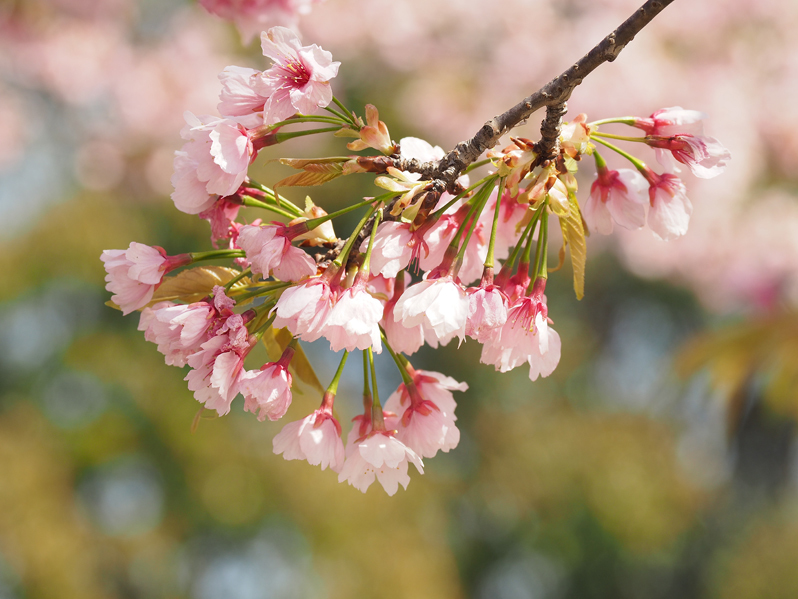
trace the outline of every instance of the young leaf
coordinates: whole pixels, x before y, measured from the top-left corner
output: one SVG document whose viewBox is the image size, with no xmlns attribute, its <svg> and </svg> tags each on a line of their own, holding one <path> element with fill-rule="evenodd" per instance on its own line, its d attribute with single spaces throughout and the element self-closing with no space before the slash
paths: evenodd
<svg viewBox="0 0 798 599">
<path fill-rule="evenodd" d="M 162 301 L 169 301 L 178 300 L 190 303 L 198 301 L 211 294 L 214 286 L 219 285 L 224 285 L 240 273 L 236 270 L 231 268 L 218 266 L 200 266 L 183 271 L 173 277 L 165 277 L 162 283 L 155 291 L 149 306 Z M 247 276 L 234 284 L 233 289 L 250 285 L 251 281 Z"/>
<path fill-rule="evenodd" d="M 560 215 L 559 218 L 565 244 L 569 245 L 574 278 L 574 288 L 577 299 L 581 300 L 584 295 L 585 263 L 587 254 L 585 236 L 580 210 L 575 194 L 569 192 L 569 212 L 565 215 Z"/>
<path fill-rule="evenodd" d="M 287 158 L 280 158 L 279 162 L 284 165 L 300 170 L 309 170 L 305 167 L 316 165 L 342 163 L 349 161 L 352 158 L 345 156 L 341 157 L 313 158 L 309 159 Z"/>
<path fill-rule="evenodd" d="M 280 181 L 274 185 L 274 190 L 279 187 L 306 186 L 318 186 L 344 175 L 343 165 L 339 162 L 322 162 L 314 161 L 303 166 L 304 172 L 299 173 L 290 176 Z"/>
</svg>

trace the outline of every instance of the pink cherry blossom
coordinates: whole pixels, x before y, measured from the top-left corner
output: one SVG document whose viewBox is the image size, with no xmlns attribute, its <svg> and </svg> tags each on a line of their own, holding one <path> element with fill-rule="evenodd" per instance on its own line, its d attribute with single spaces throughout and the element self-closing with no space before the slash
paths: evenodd
<svg viewBox="0 0 798 599">
<path fill-rule="evenodd" d="M 274 61 L 274 65 L 263 73 L 257 88 L 260 94 L 268 97 L 264 107 L 263 122 L 268 126 L 287 119 L 296 113 L 311 114 L 314 110 L 328 106 L 333 98 L 330 80 L 337 75 L 340 62 L 332 61 L 332 55 L 315 44 L 308 46 L 302 46 L 298 37 L 289 29 L 282 27 L 274 27 L 260 35 L 263 54 Z"/>
<path fill-rule="evenodd" d="M 421 396 L 433 402 L 442 409 L 453 414 L 455 410 L 456 406 L 452 391 L 459 391 L 463 392 L 469 389 L 466 382 L 459 383 L 453 378 L 438 372 L 419 369 L 408 369 L 412 377 L 413 381 Z"/>
<path fill-rule="evenodd" d="M 346 452 L 346 460 L 338 478 L 339 482 L 347 482 L 364 493 L 376 478 L 389 496 L 395 495 L 400 483 L 406 489 L 410 479 L 407 472 L 409 463 L 413 463 L 418 471 L 423 474 L 423 462 L 417 454 L 397 439 L 393 431 L 373 431 L 367 434 L 366 438 L 348 446 Z"/>
<path fill-rule="evenodd" d="M 505 324 L 507 318 L 508 300 L 505 294 L 495 284 L 468 289 L 468 317 L 466 325 L 466 334 L 480 342 L 483 343 Z"/>
<path fill-rule="evenodd" d="M 408 288 L 397 302 L 394 311 L 394 320 L 407 327 L 423 325 L 426 341 L 445 345 L 456 336 L 462 341 L 465 335 L 465 330 L 468 313 L 468 299 L 464 289 L 449 276 L 425 280 Z"/>
<path fill-rule="evenodd" d="M 559 361 L 561 345 L 559 335 L 548 326 L 546 299 L 543 293 L 545 286 L 545 279 L 538 279 L 531 294 L 520 298 L 513 303 L 508 312 L 507 320 L 497 335 L 492 336 L 484 343 L 480 362 L 493 365 L 497 371 L 506 372 L 526 362 L 530 367 L 530 379 L 535 380 L 540 376 L 548 376 L 556 367 Z"/>
<path fill-rule="evenodd" d="M 251 263 L 252 272 L 261 274 L 267 278 L 272 275 L 281 280 L 290 281 L 297 281 L 305 277 L 311 276 L 316 273 L 316 264 L 307 253 L 292 245 L 291 240 L 288 235 L 289 228 L 282 225 L 272 225 L 260 226 L 244 225 L 239 232 L 237 240 L 238 246 L 246 252 L 247 258 Z"/>
<path fill-rule="evenodd" d="M 381 303 L 367 292 L 364 284 L 356 282 L 353 286 L 341 292 L 324 325 L 324 337 L 330 341 L 331 350 L 335 352 L 345 349 L 350 352 L 359 349 L 373 348 L 374 353 L 381 353 L 382 347 L 380 337 L 379 322 L 383 315 L 383 307 Z"/>
<path fill-rule="evenodd" d="M 255 113 L 261 113 L 268 98 L 260 94 L 257 90 L 262 72 L 250 68 L 234 66 L 228 66 L 217 76 L 222 84 L 222 90 L 220 94 L 220 102 L 217 107 L 220 114 L 226 117 L 246 116 Z"/>
<path fill-rule="evenodd" d="M 424 242 L 411 232 L 411 224 L 400 221 L 386 221 L 379 224 L 376 232 L 371 255 L 371 268 L 373 272 L 379 273 L 388 278 L 395 278 L 399 271 L 407 267 L 412 257 L 414 245 Z M 367 251 L 369 240 L 365 239 L 360 248 L 361 253 Z"/>
<path fill-rule="evenodd" d="M 637 170 L 631 169 L 610 170 L 605 167 L 599 167 L 597 179 L 592 183 L 590 195 L 584 204 L 582 213 L 590 230 L 605 235 L 612 233 L 614 221 L 625 228 L 634 230 L 640 228 L 645 224 L 646 196 L 647 182 Z"/>
<path fill-rule="evenodd" d="M 683 134 L 669 137 L 646 137 L 646 143 L 655 149 L 657 160 L 670 171 L 677 170 L 674 160 L 687 165 L 695 176 L 707 179 L 716 177 L 724 172 L 728 161 L 731 157 L 729 150 L 722 145 L 716 138 Z"/>
<path fill-rule="evenodd" d="M 241 206 L 240 200 L 233 195 L 232 197 L 221 197 L 216 200 L 210 208 L 199 213 L 199 217 L 208 221 L 211 227 L 211 240 L 214 247 L 217 247 L 217 241 L 221 239 L 228 239 L 231 235 L 230 227 L 237 217 Z"/>
<path fill-rule="evenodd" d="M 649 189 L 650 207 L 647 221 L 650 229 L 660 238 L 667 241 L 684 235 L 687 231 L 692 210 L 692 205 L 686 194 L 686 189 L 682 181 L 674 175 L 669 173 L 657 174 L 649 170 L 645 175 L 649 182 Z"/>
<path fill-rule="evenodd" d="M 114 294 L 111 300 L 117 304 L 125 315 L 146 305 L 152 298 L 155 289 L 161 282 L 164 274 L 173 269 L 191 262 L 191 257 L 187 254 L 168 256 L 162 248 L 149 246 L 133 241 L 127 250 L 104 250 L 99 258 L 103 261 L 107 274 L 105 278 L 107 283 L 106 290 Z"/>
<path fill-rule="evenodd" d="M 226 415 L 230 410 L 230 405 L 239 392 L 244 359 L 256 341 L 248 332 L 241 314 L 233 314 L 226 319 L 215 335 L 201 345 L 201 350 L 189 356 L 187 362 L 192 369 L 185 377 L 189 389 L 194 392 L 195 398 L 207 408 L 216 410 L 219 415 Z"/>
<path fill-rule="evenodd" d="M 341 437 L 341 427 L 339 422 L 332 414 L 331 408 L 322 407 L 301 420 L 289 423 L 273 438 L 273 452 L 278 455 L 282 454 L 286 460 L 303 459 L 308 461 L 312 465 L 321 465 L 322 471 L 329 466 L 334 472 L 341 472 L 344 466 L 345 454 L 344 446 Z"/>
<path fill-rule="evenodd" d="M 388 342 L 393 350 L 397 353 L 402 353 L 409 356 L 418 351 L 425 341 L 424 332 L 422 322 L 412 327 L 407 327 L 401 322 L 394 319 L 394 310 L 396 302 L 399 298 L 394 298 L 386 304 L 382 324 Z"/>
<path fill-rule="evenodd" d="M 326 277 L 322 276 L 308 279 L 285 290 L 278 300 L 272 313 L 277 315 L 274 322 L 274 328 L 287 328 L 294 335 L 305 341 L 314 341 L 320 338 L 324 333 L 327 320 L 335 302 L 335 296 Z"/>
<path fill-rule="evenodd" d="M 291 388 L 292 384 L 292 377 L 286 365 L 277 362 L 265 364 L 259 371 L 247 371 L 242 376 L 240 386 L 241 392 L 245 399 L 245 410 L 254 413 L 258 412 L 258 421 L 264 421 L 267 417 L 273 421 L 282 418 L 290 405 L 292 400 Z"/>
<path fill-rule="evenodd" d="M 185 305 L 179 305 L 172 302 L 161 302 L 143 310 L 141 314 L 138 330 L 144 331 L 145 339 L 158 345 L 158 351 L 164 355 L 166 364 L 181 367 L 186 365 L 188 356 L 201 349 L 201 344 L 207 340 L 207 333 L 216 312 L 212 304 L 204 301 Z"/>
<path fill-rule="evenodd" d="M 196 214 L 211 208 L 216 199 L 212 195 L 229 196 L 235 194 L 246 178 L 248 167 L 256 152 L 252 137 L 248 129 L 235 120 L 206 116 L 198 117 L 187 111 L 184 115 L 187 124 L 181 131 L 181 135 L 186 142 L 181 150 L 175 153 L 172 198 L 179 210 L 192 214 Z"/>
<path fill-rule="evenodd" d="M 455 424 L 456 417 L 449 405 L 439 406 L 433 401 L 424 398 L 420 393 L 413 382 L 408 384 L 402 383 L 387 401 L 385 407 L 397 415 L 397 438 L 423 458 L 433 458 L 439 450 L 446 452 L 456 447 L 460 438 L 460 433 Z"/>
<path fill-rule="evenodd" d="M 701 121 L 707 118 L 706 114 L 699 111 L 682 109 L 678 106 L 658 110 L 648 118 L 639 118 L 635 119 L 633 126 L 641 129 L 649 136 L 659 136 L 666 137 L 683 134 L 698 135 L 703 135 L 703 125 Z"/>
</svg>

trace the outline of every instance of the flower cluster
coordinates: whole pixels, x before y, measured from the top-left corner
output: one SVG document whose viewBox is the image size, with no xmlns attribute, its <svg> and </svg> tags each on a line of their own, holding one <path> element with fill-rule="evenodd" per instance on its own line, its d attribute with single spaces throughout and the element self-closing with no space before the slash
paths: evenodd
<svg viewBox="0 0 798 599">
<path fill-rule="evenodd" d="M 570 252 L 576 295 L 583 297 L 586 251 L 584 221 L 594 230 L 610 234 L 614 221 L 626 228 L 648 227 L 665 240 L 685 233 L 691 208 L 675 164 L 685 164 L 699 177 L 715 176 L 723 170 L 729 152 L 699 130 L 703 114 L 672 107 L 646 118 L 626 117 L 588 123 L 584 114 L 562 127 L 552 158 L 538 143 L 519 137 L 476 164 L 487 171 L 474 185 L 464 173 L 446 191 L 417 172 L 401 171 L 399 165 L 433 163 L 444 158 L 444 150 L 415 137 L 393 141 L 375 106 L 367 105 L 365 121 L 333 97 L 329 82 L 340 66 L 319 46 L 302 46 L 291 31 L 277 26 L 261 35 L 263 52 L 275 62 L 266 72 L 232 66 L 221 73 L 220 117 L 197 117 L 187 112 L 183 148 L 175 154 L 174 201 L 179 209 L 210 221 L 214 245 L 222 239 L 228 248 L 169 257 L 164 250 L 132 242 L 130 249 L 103 251 L 109 291 L 124 313 L 142 309 L 139 328 L 173 366 L 190 367 L 185 379 L 202 407 L 224 416 L 240 393 L 246 409 L 260 420 L 282 419 L 291 405 L 292 359 L 305 360 L 300 344 L 325 338 L 333 352 L 343 352 L 340 364 L 316 411 L 284 426 L 274 438 L 274 451 L 288 460 L 301 459 L 339 473 L 339 478 L 364 492 L 376 479 L 390 495 L 409 483 L 408 464 L 423 472 L 423 459 L 456 448 L 460 437 L 452 392 L 468 386 L 439 373 L 415 369 L 407 359 L 426 344 L 434 348 L 456 340 L 481 344 L 481 362 L 501 372 L 528 365 L 530 381 L 551 375 L 560 361 L 561 338 L 553 326 L 546 297 L 550 219 L 557 219 Z M 248 176 L 249 166 L 262 148 L 299 136 L 329 133 L 352 138 L 347 149 L 357 152 L 376 150 L 382 154 L 304 160 L 282 158 L 281 163 L 302 171 L 279 182 L 281 187 L 312 185 L 355 173 L 377 173 L 374 184 L 387 192 L 329 215 L 309 200 L 304 210 Z M 355 417 L 344 444 L 342 427 L 334 410 L 337 386 L 349 353 L 362 349 L 364 370 L 364 413 Z M 373 357 L 387 349 L 404 380 L 383 406 L 379 400 Z M 598 173 L 583 211 L 577 198 L 576 168 L 583 156 L 594 155 Z M 641 142 L 655 149 L 665 172 L 657 173 L 607 139 Z M 366 213 L 347 239 L 336 239 L 331 220 L 358 208 Z M 610 170 L 595 148 L 598 142 L 627 158 L 635 169 Z M 244 366 L 253 347 L 262 340 L 275 360 L 251 371 Z M 644 130 L 644 138 L 598 133 L 599 125 L 619 122 Z M 241 205 L 266 210 L 282 220 L 237 222 Z M 165 278 L 165 273 L 196 262 L 229 258 L 237 268 L 199 266 Z M 326 128 L 284 131 L 308 123 L 324 123 Z M 322 107 L 328 115 L 309 114 Z"/>
</svg>

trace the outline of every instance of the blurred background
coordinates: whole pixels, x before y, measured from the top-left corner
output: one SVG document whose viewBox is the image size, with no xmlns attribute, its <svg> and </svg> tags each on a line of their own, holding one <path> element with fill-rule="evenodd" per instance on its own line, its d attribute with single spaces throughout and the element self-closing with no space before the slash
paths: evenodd
<svg viewBox="0 0 798 599">
<path fill-rule="evenodd" d="M 462 440 L 458 449 L 426 461 L 427 473 L 391 499 L 376 485 L 364 495 L 304 462 L 288 462 L 272 454 L 270 441 L 282 423 L 261 423 L 240 409 L 190 430 L 198 406 L 176 370 L 136 331 L 137 321 L 107 307 L 100 252 L 136 241 L 163 246 L 170 253 L 210 249 L 208 223 L 174 210 L 169 179 L 184 110 L 213 115 L 223 66 L 268 67 L 255 42 L 246 47 L 233 27 L 183 0 L 2 0 L 0 9 L 0 598 L 158 598 L 225 599 L 374 597 L 527 599 L 798 598 L 798 449 L 794 422 L 798 409 L 798 116 L 798 3 L 787 0 L 676 1 L 632 42 L 614 63 L 604 65 L 572 94 L 568 117 L 644 116 L 674 104 L 708 113 L 705 130 L 731 148 L 732 161 L 724 176 L 706 182 L 685 176 L 695 211 L 686 237 L 661 243 L 647 230 L 591 237 L 585 300 L 574 300 L 569 265 L 549 279 L 549 311 L 563 339 L 563 359 L 552 377 L 530 384 L 524 367 L 503 376 L 478 363 L 479 347 L 472 342 L 414 357 L 416 367 L 443 372 L 471 386 L 457 398 Z M 571 64 L 637 8 L 635 0 L 510 0 L 494 5 L 477 0 L 326 0 L 298 23 L 306 43 L 318 43 L 343 63 L 333 89 L 353 109 L 374 102 L 395 139 L 412 134 L 448 149 Z M 305 140 L 260 153 L 256 178 L 268 184 L 286 173 L 265 162 L 281 155 L 312 156 L 343 152 L 343 140 Z M 376 191 L 363 179 L 349 177 L 309 192 L 329 212 Z M 351 361 L 339 397 L 344 422 L 360 409 L 359 359 Z M 338 361 L 322 344 L 306 347 L 324 385 Z M 288 421 L 303 417 L 320 399 L 306 390 L 287 414 Z M 399 381 L 390 364 L 381 363 L 384 399 Z M 538 123 L 531 121 L 515 133 L 536 139 Z M 583 199 L 594 168 L 585 162 L 581 180 Z"/>
</svg>

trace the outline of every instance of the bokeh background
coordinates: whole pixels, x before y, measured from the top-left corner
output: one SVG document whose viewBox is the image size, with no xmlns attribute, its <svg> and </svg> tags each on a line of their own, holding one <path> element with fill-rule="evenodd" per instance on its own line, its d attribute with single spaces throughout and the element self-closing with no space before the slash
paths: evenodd
<svg viewBox="0 0 798 599">
<path fill-rule="evenodd" d="M 179 146 L 183 110 L 213 114 L 219 90 L 216 74 L 227 64 L 267 68 L 256 44 L 244 46 L 234 28 L 182 0 L 3 0 L 0 4 L 0 574 L 0 599 L 172 598 L 219 599 L 384 597 L 525 599 L 798 598 L 798 455 L 794 419 L 798 412 L 798 131 L 798 3 L 786 0 L 675 1 L 613 63 L 604 65 L 574 92 L 569 116 L 585 111 L 592 119 L 649 113 L 673 104 L 707 112 L 706 131 L 731 148 L 733 160 L 723 177 L 705 182 L 686 176 L 695 211 L 687 236 L 666 245 L 644 230 L 590 238 L 586 298 L 574 300 L 568 267 L 549 278 L 549 312 L 563 338 L 563 359 L 552 377 L 531 384 L 523 368 L 502 376 L 478 363 L 479 347 L 470 343 L 416 356 L 415 366 L 447 373 L 471 387 L 457 398 L 462 441 L 456 450 L 427 461 L 427 472 L 390 499 L 375 485 L 364 495 L 304 462 L 287 462 L 270 451 L 279 423 L 261 423 L 240 409 L 190 430 L 198 405 L 175 370 L 136 332 L 137 318 L 108 309 L 99 252 L 141 241 L 175 253 L 209 248 L 207 223 L 176 211 L 169 198 L 172 154 Z M 395 139 L 413 134 L 447 149 L 568 66 L 638 7 L 634 0 L 435 0 L 328 0 L 299 22 L 306 43 L 317 42 L 343 63 L 333 89 L 352 107 L 377 104 Z M 350 177 L 309 192 L 329 211 L 375 192 L 367 182 Z M 359 360 L 351 360 L 340 395 L 342 419 L 354 416 L 359 405 Z M 299 157 L 343 152 L 341 141 L 300 140 L 280 152 Z M 321 344 L 306 347 L 323 383 L 329 380 L 337 361 Z M 304 416 L 319 399 L 306 390 L 286 416 L 290 421 Z M 279 154 L 262 152 L 257 177 L 269 184 L 283 172 L 265 162 Z M 399 381 L 389 364 L 381 363 L 383 398 Z M 535 138 L 538 124 L 531 121 L 517 133 Z M 583 197 L 592 165 L 583 165 Z"/>
</svg>

